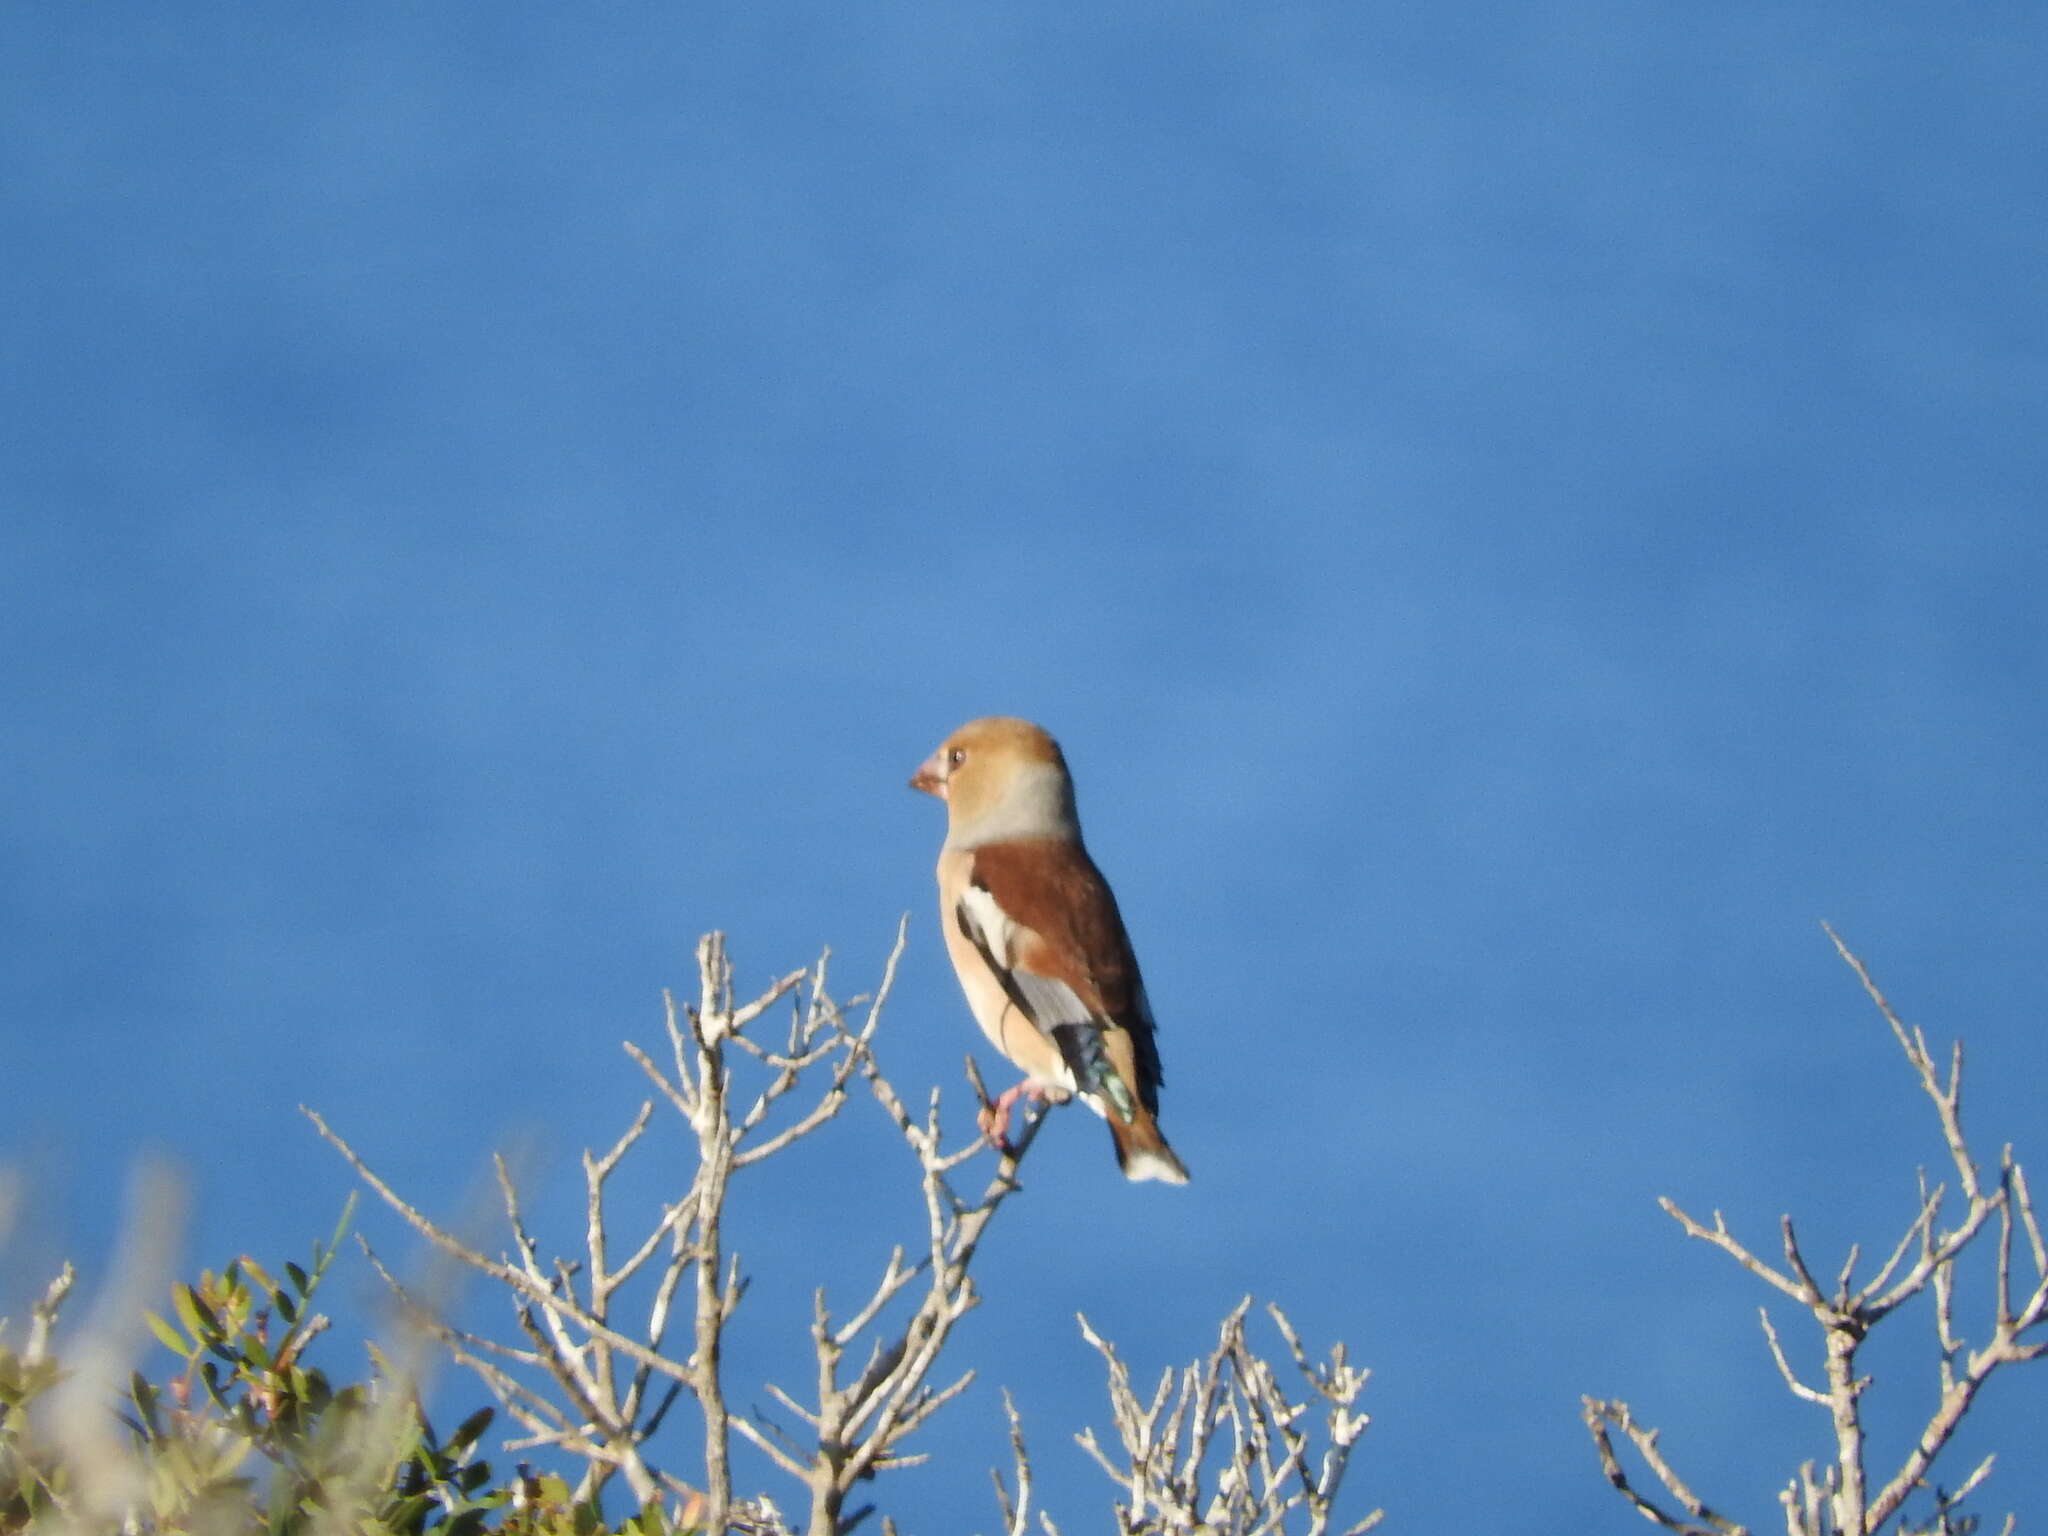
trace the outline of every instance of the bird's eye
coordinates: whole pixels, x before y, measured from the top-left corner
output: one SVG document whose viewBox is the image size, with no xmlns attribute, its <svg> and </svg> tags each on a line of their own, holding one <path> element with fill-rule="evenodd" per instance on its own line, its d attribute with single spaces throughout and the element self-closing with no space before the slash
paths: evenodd
<svg viewBox="0 0 2048 1536">
<path fill-rule="evenodd" d="M 967 755 L 965 748 L 955 747 L 948 752 L 947 759 L 949 767 L 957 767 L 964 762 Z"/>
</svg>

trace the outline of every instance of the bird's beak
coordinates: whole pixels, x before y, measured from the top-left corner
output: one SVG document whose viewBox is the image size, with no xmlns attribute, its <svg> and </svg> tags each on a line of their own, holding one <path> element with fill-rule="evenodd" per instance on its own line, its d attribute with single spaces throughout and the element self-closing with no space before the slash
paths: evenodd
<svg viewBox="0 0 2048 1536">
<path fill-rule="evenodd" d="M 946 781 L 940 752 L 936 751 L 920 767 L 908 782 L 910 788 L 928 793 L 942 800 L 946 799 Z"/>
</svg>

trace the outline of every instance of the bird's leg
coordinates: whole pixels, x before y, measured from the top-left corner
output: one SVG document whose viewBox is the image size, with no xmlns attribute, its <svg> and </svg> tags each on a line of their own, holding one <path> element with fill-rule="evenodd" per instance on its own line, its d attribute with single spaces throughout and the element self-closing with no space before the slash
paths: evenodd
<svg viewBox="0 0 2048 1536">
<path fill-rule="evenodd" d="M 1013 1106 L 1021 1097 L 1035 1104 L 1049 1103 L 1049 1095 L 1044 1089 L 1027 1079 L 1006 1090 L 991 1104 L 987 1104 L 978 1112 L 977 1121 L 984 1138 L 999 1152 L 1009 1154 L 1013 1149 L 1008 1136 L 1009 1122 Z"/>
</svg>

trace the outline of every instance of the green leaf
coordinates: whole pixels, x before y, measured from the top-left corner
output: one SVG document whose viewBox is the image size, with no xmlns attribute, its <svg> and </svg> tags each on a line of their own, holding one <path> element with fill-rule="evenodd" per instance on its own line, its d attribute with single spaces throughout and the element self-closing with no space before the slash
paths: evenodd
<svg viewBox="0 0 2048 1536">
<path fill-rule="evenodd" d="M 445 1452 L 452 1457 L 458 1457 L 475 1445 L 495 1417 L 495 1409 L 487 1405 L 476 1410 L 461 1423 L 445 1443 Z"/>
<path fill-rule="evenodd" d="M 419 1530 L 424 1523 L 423 1518 L 433 1506 L 432 1496 L 428 1494 L 419 1494 L 401 1501 L 392 1507 L 386 1518 L 386 1523 L 390 1529 L 400 1532 L 414 1532 Z"/>
<path fill-rule="evenodd" d="M 239 1438 L 228 1441 L 217 1447 L 208 1470 L 209 1481 L 224 1481 L 244 1462 L 252 1447 L 248 1440 Z"/>
<path fill-rule="evenodd" d="M 356 1208 L 357 1196 L 356 1191 L 351 1191 L 345 1199 L 343 1210 L 333 1232 L 325 1245 L 315 1244 L 315 1264 L 312 1279 L 306 1290 L 308 1297 L 329 1266 L 351 1223 Z"/>
<path fill-rule="evenodd" d="M 207 1340 L 218 1336 L 221 1329 L 196 1290 L 188 1284 L 174 1287 L 173 1294 L 174 1306 L 180 1321 L 194 1340 Z"/>
<path fill-rule="evenodd" d="M 192 1351 L 191 1343 L 154 1311 L 144 1311 L 145 1322 L 154 1336 L 171 1352 L 182 1357 L 188 1356 Z"/>
<path fill-rule="evenodd" d="M 157 1389 L 138 1371 L 131 1374 L 130 1395 L 140 1415 L 140 1429 L 149 1440 L 162 1439 L 162 1430 L 157 1411 L 158 1397 Z"/>
</svg>

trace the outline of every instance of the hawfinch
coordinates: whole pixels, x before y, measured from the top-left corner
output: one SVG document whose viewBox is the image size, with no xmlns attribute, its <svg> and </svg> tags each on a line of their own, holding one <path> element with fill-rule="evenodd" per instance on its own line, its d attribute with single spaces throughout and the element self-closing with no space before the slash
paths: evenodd
<svg viewBox="0 0 2048 1536">
<path fill-rule="evenodd" d="M 993 717 L 972 721 L 949 736 L 910 781 L 911 786 L 946 801 L 949 829 L 937 865 L 942 929 L 950 958 L 974 1016 L 991 1043 L 1027 1075 L 984 1116 L 984 1132 L 1001 1146 L 1011 1106 L 1020 1095 L 1057 1102 L 1076 1095 L 1106 1120 L 1125 1177 L 1186 1183 L 1188 1172 L 1163 1137 L 1155 1118 L 1162 1075 L 1143 983 L 1113 895 L 1083 846 L 1071 780 L 1059 747 L 1043 729 L 1019 718 Z"/>
</svg>

